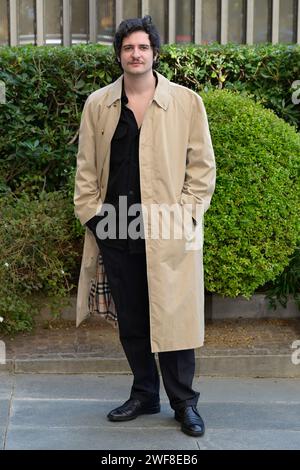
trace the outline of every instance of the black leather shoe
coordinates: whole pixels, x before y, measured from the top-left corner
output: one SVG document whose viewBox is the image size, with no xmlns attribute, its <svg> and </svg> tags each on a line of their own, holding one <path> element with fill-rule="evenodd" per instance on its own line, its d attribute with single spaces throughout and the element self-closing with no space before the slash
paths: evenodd
<svg viewBox="0 0 300 470">
<path fill-rule="evenodd" d="M 128 399 L 124 404 L 117 408 L 111 411 L 107 416 L 108 420 L 116 422 L 123 421 L 127 421 L 132 420 L 143 414 L 154 414 L 160 412 L 160 402 L 150 402 L 144 403 L 137 399 Z"/>
<path fill-rule="evenodd" d="M 193 436 L 200 436 L 204 435 L 205 430 L 205 426 L 203 421 L 196 407 L 197 406 L 189 406 L 179 411 L 175 411 L 175 419 L 181 423 L 181 430 L 186 434 Z"/>
</svg>

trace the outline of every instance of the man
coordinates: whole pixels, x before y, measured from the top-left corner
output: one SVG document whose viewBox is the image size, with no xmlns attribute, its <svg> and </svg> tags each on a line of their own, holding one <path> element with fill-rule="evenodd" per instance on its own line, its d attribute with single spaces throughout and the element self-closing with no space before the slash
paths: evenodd
<svg viewBox="0 0 300 470">
<path fill-rule="evenodd" d="M 195 370 L 195 358 L 194 349 L 203 345 L 204 331 L 204 296 L 201 235 L 203 226 L 203 214 L 208 209 L 215 185 L 215 162 L 205 110 L 201 98 L 191 90 L 172 83 L 154 70 L 160 47 L 159 35 L 149 16 L 142 19 L 127 20 L 121 23 L 115 37 L 114 46 L 117 59 L 124 74 L 114 83 L 91 94 L 85 105 L 81 122 L 77 163 L 76 186 L 74 199 L 77 216 L 87 227 L 78 294 L 77 326 L 88 315 L 87 300 L 90 282 L 95 276 L 99 251 L 102 256 L 109 285 L 117 311 L 120 339 L 134 378 L 129 399 L 125 403 L 108 414 L 108 420 L 116 422 L 131 420 L 142 414 L 152 414 L 160 412 L 159 391 L 159 378 L 154 353 L 158 353 L 163 382 L 176 420 L 180 422 L 182 431 L 189 435 L 200 436 L 204 434 L 204 423 L 196 407 L 200 395 L 192 387 Z M 152 235 L 156 221 L 148 219 L 153 207 L 161 204 L 170 207 L 185 208 L 184 233 L 183 237 Z M 130 230 L 134 221 L 132 208 L 140 207 L 139 223 L 134 225 L 135 231 Z M 116 223 L 112 230 L 113 219 L 105 216 L 109 211 L 109 207 L 113 207 Z M 177 228 L 182 225 L 173 212 L 171 219 Z M 125 208 L 122 198 L 128 202 Z"/>
</svg>

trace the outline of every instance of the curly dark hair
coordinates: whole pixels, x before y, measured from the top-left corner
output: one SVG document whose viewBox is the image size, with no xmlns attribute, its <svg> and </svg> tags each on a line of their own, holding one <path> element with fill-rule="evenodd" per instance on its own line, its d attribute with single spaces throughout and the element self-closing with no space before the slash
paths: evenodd
<svg viewBox="0 0 300 470">
<path fill-rule="evenodd" d="M 143 31 L 149 35 L 149 39 L 154 53 L 154 57 L 158 55 L 160 50 L 161 44 L 160 36 L 156 26 L 152 23 L 152 19 L 150 15 L 147 15 L 142 18 L 138 18 L 128 19 L 121 22 L 117 30 L 115 35 L 113 44 L 116 56 L 116 61 L 122 69 L 119 59 L 122 47 L 123 39 L 127 37 L 134 32 L 139 31 Z M 153 64 L 154 69 L 158 64 L 158 59 L 156 59 Z"/>
</svg>

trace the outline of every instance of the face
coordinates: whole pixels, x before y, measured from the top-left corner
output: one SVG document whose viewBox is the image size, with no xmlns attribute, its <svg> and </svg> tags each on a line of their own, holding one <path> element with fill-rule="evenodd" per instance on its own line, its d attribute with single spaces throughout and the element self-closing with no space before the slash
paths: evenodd
<svg viewBox="0 0 300 470">
<path fill-rule="evenodd" d="M 125 38 L 123 40 L 120 56 L 121 64 L 125 74 L 136 75 L 134 76 L 141 75 L 151 72 L 152 74 L 153 62 L 155 59 L 152 46 L 151 46 L 149 36 L 148 34 L 142 31 L 137 31 Z"/>
</svg>

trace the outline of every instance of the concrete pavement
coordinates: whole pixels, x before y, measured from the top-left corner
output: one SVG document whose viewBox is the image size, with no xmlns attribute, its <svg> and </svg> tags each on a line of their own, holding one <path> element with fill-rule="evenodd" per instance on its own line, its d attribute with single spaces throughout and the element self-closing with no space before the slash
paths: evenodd
<svg viewBox="0 0 300 470">
<path fill-rule="evenodd" d="M 281 379 L 219 378 L 205 377 L 195 380 L 194 385 L 201 393 L 198 408 L 206 423 L 206 435 L 201 438 L 195 438 L 184 435 L 180 430 L 180 425 L 175 421 L 163 388 L 161 393 L 162 409 L 160 414 L 139 417 L 135 420 L 120 425 L 109 422 L 106 418 L 107 412 L 127 399 L 132 379 L 126 375 L 54 375 L 17 374 L 1 373 L 0 378 L 0 440 L 2 449 L 37 449 L 128 450 L 188 450 L 223 449 L 300 449 L 300 379 Z"/>
</svg>

